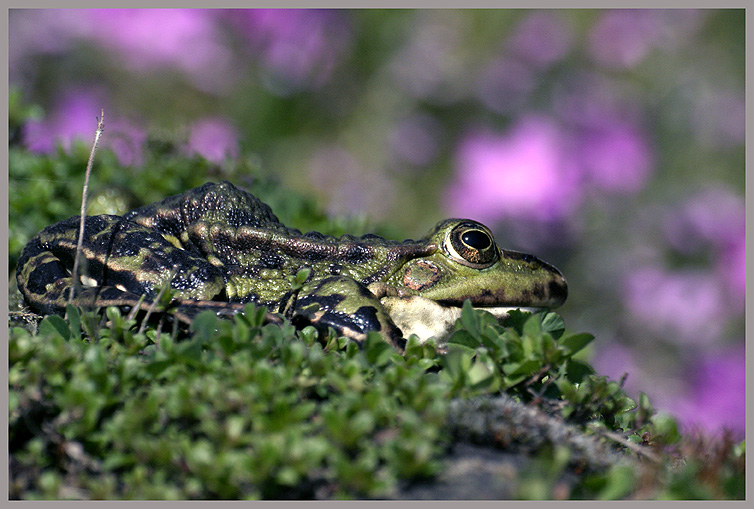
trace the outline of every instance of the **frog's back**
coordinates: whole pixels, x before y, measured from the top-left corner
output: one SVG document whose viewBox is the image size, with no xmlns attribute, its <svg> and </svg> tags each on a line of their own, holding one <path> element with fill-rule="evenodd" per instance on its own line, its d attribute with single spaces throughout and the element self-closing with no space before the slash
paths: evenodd
<svg viewBox="0 0 754 509">
<path fill-rule="evenodd" d="M 171 235 L 186 229 L 188 225 L 200 222 L 211 224 L 225 224 L 234 228 L 245 226 L 278 230 L 282 232 L 299 233 L 282 225 L 269 206 L 249 193 L 239 189 L 229 182 L 224 181 L 217 183 L 210 182 L 182 194 L 169 197 L 159 202 L 144 206 L 125 214 L 124 218 Z"/>
<path fill-rule="evenodd" d="M 338 238 L 315 232 L 302 233 L 297 229 L 285 227 L 266 204 L 247 192 L 237 188 L 228 182 L 206 184 L 187 192 L 135 210 L 125 215 L 125 219 L 159 232 L 170 243 L 205 259 L 225 273 L 227 294 L 231 300 L 244 302 L 252 300 L 259 303 L 276 306 L 281 300 L 287 299 L 285 288 L 290 286 L 289 278 L 303 268 L 310 269 L 309 280 L 332 276 L 344 275 L 366 284 L 387 278 L 398 263 L 424 250 L 415 241 L 395 242 L 373 235 L 358 237 L 347 235 Z"/>
</svg>

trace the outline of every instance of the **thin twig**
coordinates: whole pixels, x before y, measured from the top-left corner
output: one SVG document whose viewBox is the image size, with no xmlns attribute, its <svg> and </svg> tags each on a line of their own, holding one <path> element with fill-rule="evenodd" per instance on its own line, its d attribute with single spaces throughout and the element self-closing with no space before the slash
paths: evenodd
<svg viewBox="0 0 754 509">
<path fill-rule="evenodd" d="M 138 313 L 141 309 L 142 304 L 145 299 L 146 295 L 141 295 L 139 299 L 136 304 L 137 305 L 132 306 L 131 311 L 127 314 L 126 319 L 127 320 L 131 320 L 135 318 Z"/>
<path fill-rule="evenodd" d="M 86 205 L 88 190 L 89 179 L 98 142 L 104 128 L 104 109 L 102 109 L 100 118 L 97 119 L 98 123 L 96 132 L 86 169 L 85 178 L 82 194 L 80 221 L 80 227 L 76 251 L 72 273 L 72 284 L 70 290 L 68 302 L 71 303 L 75 293 L 75 289 L 79 286 L 78 273 L 79 258 L 81 253 L 84 233 L 86 209 Z"/>
<path fill-rule="evenodd" d="M 659 456 L 643 447 L 630 441 L 619 434 L 608 430 L 600 430 L 600 433 L 606 437 L 624 446 L 638 454 L 643 456 L 656 463 L 660 463 L 661 459 Z"/>
<path fill-rule="evenodd" d="M 167 280 L 160 289 L 148 308 L 138 331 L 138 334 L 142 334 L 145 329 L 148 320 L 160 300 L 170 285 L 170 283 L 177 273 L 178 269 L 178 266 L 174 266 Z"/>
</svg>

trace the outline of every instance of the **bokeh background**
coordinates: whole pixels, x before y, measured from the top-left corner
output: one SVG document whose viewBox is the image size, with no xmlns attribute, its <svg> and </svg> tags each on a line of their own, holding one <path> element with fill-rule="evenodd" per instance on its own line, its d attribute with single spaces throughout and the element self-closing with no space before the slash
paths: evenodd
<svg viewBox="0 0 754 509">
<path fill-rule="evenodd" d="M 69 149 L 79 140 L 89 145 L 101 107 L 107 112 L 103 144 L 136 179 L 149 134 L 168 131 L 182 137 L 186 154 L 199 154 L 219 165 L 228 158 L 253 157 L 259 170 L 292 190 L 313 196 L 330 215 L 364 218 L 365 232 L 377 225 L 401 238 L 422 236 L 440 217 L 467 216 L 489 224 L 502 246 L 534 253 L 561 268 L 570 283 L 569 301 L 559 310 L 569 329 L 592 332 L 597 338 L 587 355 L 598 371 L 617 380 L 627 373 L 624 386 L 632 396 L 647 392 L 656 408 L 676 415 L 685 428 L 717 433 L 724 427 L 743 437 L 745 413 L 744 302 L 745 298 L 744 175 L 744 10 L 109 10 L 11 10 L 9 16 L 9 73 L 12 103 L 32 104 L 32 119 L 11 132 L 13 142 L 40 154 Z M 10 192 L 30 184 L 10 171 Z"/>
</svg>

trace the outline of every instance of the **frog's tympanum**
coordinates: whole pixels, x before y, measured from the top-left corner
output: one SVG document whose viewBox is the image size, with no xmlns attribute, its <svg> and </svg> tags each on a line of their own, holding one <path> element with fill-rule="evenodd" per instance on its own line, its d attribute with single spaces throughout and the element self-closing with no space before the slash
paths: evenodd
<svg viewBox="0 0 754 509">
<path fill-rule="evenodd" d="M 422 240 L 390 241 L 374 235 L 331 237 L 315 232 L 305 233 L 283 226 L 265 203 L 227 182 L 209 184 L 120 216 L 104 215 L 86 217 L 75 305 L 136 307 L 147 309 L 167 284 L 175 300 L 172 315 L 185 322 L 208 308 L 223 316 L 241 311 L 245 303 L 253 302 L 290 318 L 297 327 L 312 324 L 323 331 L 329 328 L 360 343 L 373 330 L 402 352 L 406 338 L 413 332 L 425 340 L 432 336 L 441 340 L 451 330 L 465 300 L 502 318 L 510 309 L 553 308 L 563 304 L 567 295 L 566 281 L 556 268 L 530 255 L 498 248 L 488 227 L 469 219 L 450 219 L 439 222 Z M 31 309 L 42 314 L 62 314 L 68 301 L 80 222 L 78 215 L 44 229 L 27 244 L 20 256 L 17 271 L 18 285 Z M 306 267 L 310 272 L 303 284 L 294 284 L 293 276 Z"/>
</svg>

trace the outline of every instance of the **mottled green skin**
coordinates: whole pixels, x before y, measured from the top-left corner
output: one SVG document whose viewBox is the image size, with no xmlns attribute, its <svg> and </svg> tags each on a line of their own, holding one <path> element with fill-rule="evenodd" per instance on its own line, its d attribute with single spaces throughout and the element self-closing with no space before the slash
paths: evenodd
<svg viewBox="0 0 754 509">
<path fill-rule="evenodd" d="M 297 325 L 313 324 L 323 329 L 329 328 L 361 342 L 369 330 L 375 330 L 398 349 L 402 349 L 406 341 L 381 304 L 379 298 L 421 296 L 447 306 L 459 306 L 468 298 L 474 306 L 558 307 L 568 295 L 565 281 L 557 269 L 529 255 L 498 249 L 486 227 L 470 220 L 442 220 L 423 240 L 389 241 L 373 235 L 332 237 L 313 232 L 304 234 L 281 224 L 266 204 L 227 182 L 211 183 L 120 216 L 87 216 L 83 245 L 82 286 L 77 290 L 75 305 L 114 305 L 147 308 L 168 282 L 177 302 L 174 315 L 187 322 L 202 309 L 211 309 L 221 314 L 232 314 L 242 309 L 244 303 L 253 302 L 290 317 Z M 63 313 L 72 283 L 71 274 L 79 226 L 78 216 L 46 228 L 29 242 L 20 255 L 17 271 L 18 285 L 31 309 L 41 313 Z M 291 278 L 304 268 L 311 270 L 302 287 L 294 290 Z M 472 232 L 465 236 L 472 245 L 458 240 L 464 232 Z"/>
</svg>

